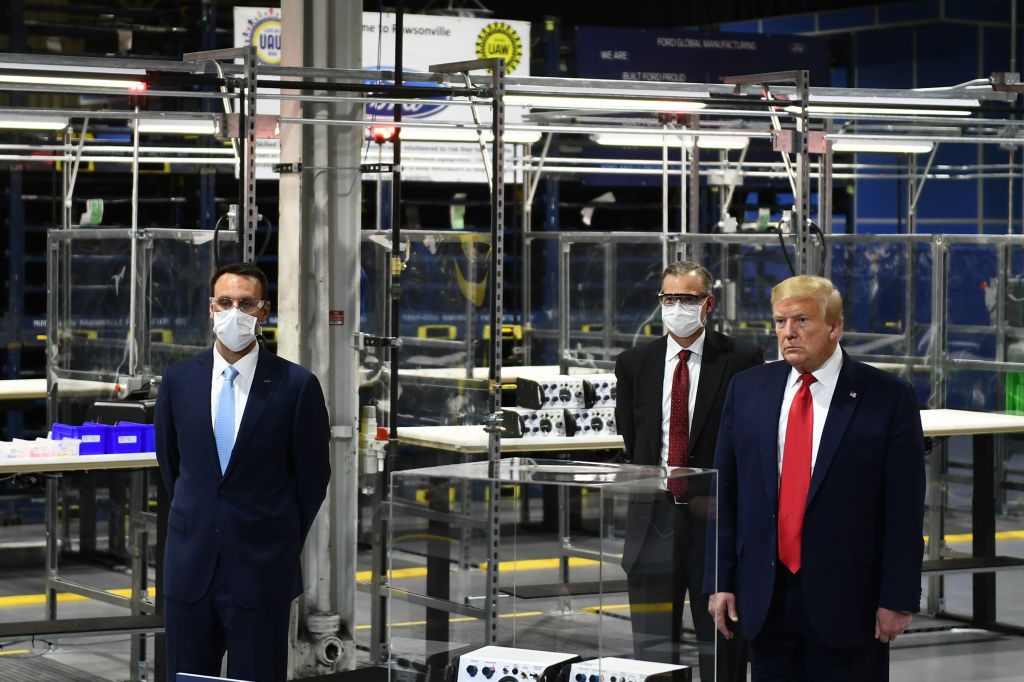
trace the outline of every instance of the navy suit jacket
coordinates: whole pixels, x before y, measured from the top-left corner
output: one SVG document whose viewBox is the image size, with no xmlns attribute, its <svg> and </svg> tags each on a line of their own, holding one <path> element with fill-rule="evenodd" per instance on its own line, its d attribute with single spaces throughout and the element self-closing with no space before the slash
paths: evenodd
<svg viewBox="0 0 1024 682">
<path fill-rule="evenodd" d="M 917 613 L 921 594 L 922 536 L 925 486 L 924 445 L 920 416 L 912 387 L 906 381 L 851 358 L 843 351 L 843 362 L 820 442 L 808 493 L 801 542 L 801 588 L 810 623 L 828 647 L 860 646 L 872 641 L 877 607 Z M 705 592 L 735 592 L 742 633 L 751 640 L 761 632 L 771 603 L 777 560 L 778 458 L 778 427 L 784 390 L 791 366 L 783 360 L 744 371 L 733 379 L 726 398 L 714 464 L 719 471 L 718 586 L 709 565 L 705 573 Z M 713 556 L 715 537 L 708 531 L 708 557 Z"/>
<path fill-rule="evenodd" d="M 616 421 L 623 440 L 627 460 L 633 464 L 661 466 L 663 381 L 666 365 L 667 336 L 663 336 L 653 342 L 624 351 L 617 358 L 615 372 L 617 377 Z M 742 370 L 764 363 L 762 350 L 709 329 L 706 330 L 694 411 L 688 439 L 689 466 L 710 469 L 713 464 L 716 438 L 727 388 L 733 376 Z M 656 498 L 641 496 L 631 499 L 622 564 L 628 572 L 640 557 L 650 525 L 652 506 Z M 665 567 L 671 566 L 665 556 L 649 557 L 652 563 Z M 671 543 L 654 543 L 671 556 Z"/>
<path fill-rule="evenodd" d="M 302 592 L 300 556 L 305 537 L 323 501 L 330 479 L 329 443 L 330 427 L 322 390 L 314 374 L 261 348 L 238 434 L 227 470 L 221 474 L 211 418 L 212 349 L 169 367 L 162 377 L 156 409 L 156 450 L 161 472 L 170 498 L 164 567 L 164 596 L 191 604 L 199 601 L 208 590 L 218 561 L 227 578 L 235 603 L 248 609 L 289 602 Z"/>
</svg>

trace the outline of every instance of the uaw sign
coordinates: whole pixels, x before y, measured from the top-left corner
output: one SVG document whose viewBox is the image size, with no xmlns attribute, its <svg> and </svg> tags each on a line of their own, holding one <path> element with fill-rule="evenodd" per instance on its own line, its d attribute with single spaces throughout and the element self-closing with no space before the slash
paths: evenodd
<svg viewBox="0 0 1024 682">
<path fill-rule="evenodd" d="M 282 25 L 280 11 L 274 8 L 261 9 L 257 8 L 236 8 L 236 32 L 239 25 L 237 14 L 239 10 L 244 10 L 243 14 L 249 15 L 245 20 L 245 24 L 241 34 L 241 45 L 247 46 L 251 45 L 255 47 L 258 65 L 279 65 L 281 60 L 282 36 Z"/>
<path fill-rule="evenodd" d="M 508 76 L 528 76 L 530 60 L 530 23 L 522 21 L 408 14 L 403 17 L 403 71 L 410 74 L 404 83 L 425 86 L 434 85 L 416 79 L 415 73 L 427 71 L 431 64 L 500 57 L 504 59 Z M 408 180 L 486 182 L 476 142 L 413 142 L 414 132 L 410 127 L 403 139 L 403 178 Z M 260 65 L 280 65 L 282 43 L 288 28 L 282 24 L 280 11 L 272 8 L 235 7 L 235 46 L 253 44 L 256 48 Z M 394 71 L 397 18 L 393 13 L 364 12 L 362 20 L 362 69 Z M 473 113 L 468 106 L 451 106 L 448 97 L 440 96 L 402 104 L 402 120 L 473 124 Z M 394 118 L 394 104 L 374 101 L 366 106 L 366 121 L 386 123 Z M 281 109 L 277 100 L 259 100 L 257 113 L 278 115 Z M 521 112 L 511 108 L 506 111 L 506 124 L 521 122 Z M 257 178 L 276 177 L 268 167 L 258 166 Z M 477 112 L 483 122 L 490 121 L 490 109 L 482 105 Z M 344 35 L 346 28 L 337 27 L 327 34 Z M 441 171 L 436 168 L 439 159 L 445 159 Z M 261 140 L 257 142 L 276 144 L 277 140 Z M 390 156 L 390 149 L 383 149 L 383 156 Z M 422 167 L 417 164 L 417 156 L 422 158 Z"/>
</svg>

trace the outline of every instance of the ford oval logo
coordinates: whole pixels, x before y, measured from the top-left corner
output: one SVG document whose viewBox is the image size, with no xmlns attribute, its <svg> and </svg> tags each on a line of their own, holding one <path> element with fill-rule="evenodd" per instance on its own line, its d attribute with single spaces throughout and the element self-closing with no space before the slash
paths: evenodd
<svg viewBox="0 0 1024 682">
<path fill-rule="evenodd" d="M 402 107 L 403 118 L 426 118 L 431 117 L 445 110 L 448 106 L 447 102 L 450 98 L 446 95 L 440 95 L 436 98 L 421 100 L 413 104 L 405 103 Z M 387 102 L 373 102 L 366 105 L 366 113 L 368 117 L 393 118 L 395 111 L 395 104 Z M 437 83 L 417 81 L 403 81 L 404 85 L 423 87 L 441 87 Z M 394 81 L 389 80 L 385 81 L 365 81 L 364 84 L 380 84 L 393 85 Z M 383 66 L 381 70 L 391 70 L 392 67 Z"/>
</svg>

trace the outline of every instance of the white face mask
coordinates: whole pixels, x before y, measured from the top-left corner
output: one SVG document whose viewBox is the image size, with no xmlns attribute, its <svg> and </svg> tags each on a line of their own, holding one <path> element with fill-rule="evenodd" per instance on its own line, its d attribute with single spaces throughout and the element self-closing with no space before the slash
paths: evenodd
<svg viewBox="0 0 1024 682">
<path fill-rule="evenodd" d="M 242 312 L 236 306 L 224 311 L 215 311 L 213 328 L 217 337 L 224 346 L 234 352 L 240 352 L 249 346 L 256 338 L 256 326 L 258 321 L 256 317 Z"/>
<path fill-rule="evenodd" d="M 703 304 L 693 305 L 678 304 L 671 306 L 661 306 L 661 314 L 663 326 L 674 335 L 685 338 L 694 334 L 700 329 L 704 321 L 700 318 Z"/>
</svg>

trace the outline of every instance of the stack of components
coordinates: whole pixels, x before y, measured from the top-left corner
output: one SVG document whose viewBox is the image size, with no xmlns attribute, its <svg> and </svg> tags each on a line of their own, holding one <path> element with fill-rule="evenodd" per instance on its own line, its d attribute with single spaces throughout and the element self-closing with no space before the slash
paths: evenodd
<svg viewBox="0 0 1024 682">
<path fill-rule="evenodd" d="M 613 657 L 607 657 L 583 661 L 580 656 L 571 654 L 496 646 L 487 646 L 462 654 L 451 661 L 446 670 L 444 682 L 690 682 L 692 678 L 690 666 L 659 663 Z"/>
<path fill-rule="evenodd" d="M 503 409 L 504 437 L 530 437 L 590 435 L 613 435 L 617 433 L 615 423 L 616 376 L 610 374 L 599 374 L 563 375 L 540 381 L 535 381 L 522 378 L 518 379 L 516 393 L 516 407 Z"/>
<path fill-rule="evenodd" d="M 612 657 L 603 658 L 573 663 L 569 669 L 567 678 L 568 682 L 691 682 L 691 670 L 689 666 L 684 666 Z"/>
<path fill-rule="evenodd" d="M 457 656 L 448 666 L 445 677 L 445 682 L 556 682 L 563 671 L 570 664 L 581 659 L 579 655 L 496 646 L 486 646 Z"/>
</svg>

